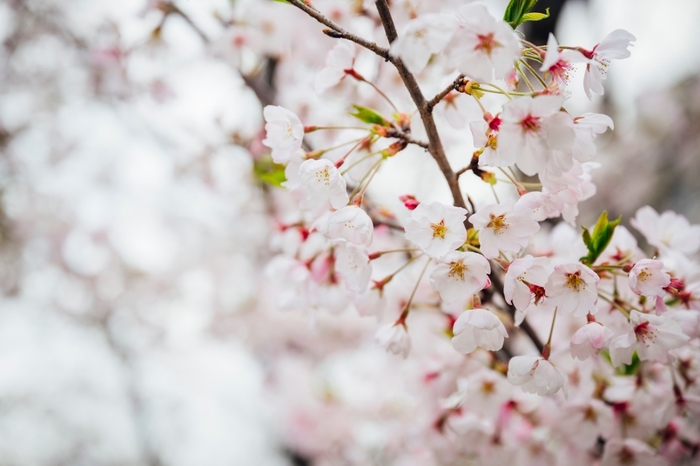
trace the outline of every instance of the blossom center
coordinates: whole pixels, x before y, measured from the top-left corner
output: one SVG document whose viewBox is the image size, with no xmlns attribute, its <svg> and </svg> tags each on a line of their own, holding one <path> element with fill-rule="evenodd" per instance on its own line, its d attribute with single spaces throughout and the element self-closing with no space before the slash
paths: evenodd
<svg viewBox="0 0 700 466">
<path fill-rule="evenodd" d="M 634 328 L 634 332 L 638 340 L 644 343 L 647 347 L 656 336 L 656 332 L 654 328 L 650 326 L 649 322 L 642 322 Z"/>
<path fill-rule="evenodd" d="M 490 222 L 487 224 L 487 228 L 492 228 L 496 234 L 500 234 L 504 232 L 502 230 L 508 229 L 509 225 L 505 221 L 505 214 L 502 214 L 496 217 L 494 214 L 490 214 Z"/>
<path fill-rule="evenodd" d="M 475 47 L 475 50 L 479 50 L 484 52 L 488 55 L 491 55 L 494 49 L 502 45 L 494 39 L 494 33 L 489 33 L 487 34 L 477 34 L 478 43 Z"/>
<path fill-rule="evenodd" d="M 540 118 L 530 114 L 521 121 L 521 125 L 524 131 L 529 132 L 535 132 L 539 130 L 540 126 Z"/>
<path fill-rule="evenodd" d="M 456 277 L 460 280 L 464 280 L 464 274 L 468 267 L 463 264 L 460 260 L 459 262 L 452 262 L 450 265 L 450 270 L 448 275 L 453 278 Z"/>
<path fill-rule="evenodd" d="M 433 238 L 437 238 L 444 239 L 445 235 L 448 230 L 444 223 L 444 220 L 441 220 L 439 223 L 435 224 L 431 224 L 430 226 L 433 232 Z"/>
<path fill-rule="evenodd" d="M 573 68 L 572 64 L 565 60 L 559 59 L 548 71 L 552 76 L 556 80 L 566 83 L 570 80 L 570 72 Z"/>
<path fill-rule="evenodd" d="M 580 272 L 577 272 L 569 274 L 566 274 L 566 278 L 565 285 L 567 288 L 571 289 L 576 292 L 580 292 L 582 290 L 586 288 L 586 284 L 584 280 L 580 277 Z"/>
<path fill-rule="evenodd" d="M 327 166 L 323 169 L 315 172 L 316 180 L 318 183 L 322 183 L 326 185 L 327 186 L 329 186 L 330 182 L 330 174 Z"/>
<path fill-rule="evenodd" d="M 648 268 L 644 267 L 640 272 L 637 277 L 639 281 L 645 282 L 651 275 L 648 271 Z"/>
<path fill-rule="evenodd" d="M 286 121 L 284 124 L 284 128 L 282 134 L 283 139 L 287 140 L 288 139 L 293 138 L 293 133 L 292 126 L 290 122 Z"/>
</svg>

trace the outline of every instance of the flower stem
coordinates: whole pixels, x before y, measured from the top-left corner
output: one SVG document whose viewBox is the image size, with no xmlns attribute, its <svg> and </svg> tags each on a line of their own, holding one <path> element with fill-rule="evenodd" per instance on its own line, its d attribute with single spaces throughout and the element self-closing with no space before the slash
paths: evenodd
<svg viewBox="0 0 700 466">
<path fill-rule="evenodd" d="M 558 306 L 555 308 L 553 316 L 549 334 L 548 339 L 544 347 L 542 355 L 545 360 L 549 360 L 548 359 L 551 353 L 551 344 L 553 333 L 553 331 L 556 320 L 558 310 Z"/>
<path fill-rule="evenodd" d="M 410 311 L 410 308 L 416 293 L 419 285 L 426 271 L 428 266 L 432 260 L 432 258 L 429 258 L 422 270 L 407 302 L 399 318 L 394 325 L 400 324 L 405 326 L 405 321 Z"/>
</svg>

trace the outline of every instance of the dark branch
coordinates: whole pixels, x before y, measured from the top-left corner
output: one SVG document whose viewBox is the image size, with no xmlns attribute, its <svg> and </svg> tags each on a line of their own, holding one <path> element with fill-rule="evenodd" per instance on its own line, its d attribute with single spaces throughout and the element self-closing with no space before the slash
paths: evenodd
<svg viewBox="0 0 700 466">
<path fill-rule="evenodd" d="M 381 47 L 375 43 L 366 40 L 343 29 L 343 28 L 327 18 L 317 10 L 300 0 L 286 0 L 292 5 L 300 9 L 315 19 L 322 24 L 328 27 L 329 29 L 322 31 L 327 35 L 334 38 L 342 38 L 356 43 L 380 56 L 386 60 L 391 60 L 388 49 Z"/>
<path fill-rule="evenodd" d="M 457 89 L 462 82 L 466 78 L 460 74 L 449 86 L 439 93 L 432 99 L 427 103 L 429 111 L 432 111 L 435 106 L 452 91 Z"/>
</svg>

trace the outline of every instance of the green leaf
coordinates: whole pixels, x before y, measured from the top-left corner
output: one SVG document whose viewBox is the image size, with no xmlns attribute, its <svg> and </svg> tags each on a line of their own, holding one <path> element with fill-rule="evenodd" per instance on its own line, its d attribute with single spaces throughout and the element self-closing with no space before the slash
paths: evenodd
<svg viewBox="0 0 700 466">
<path fill-rule="evenodd" d="M 623 365 L 614 368 L 617 375 L 624 376 L 633 376 L 637 374 L 641 367 L 641 362 L 636 351 L 633 352 L 631 363 L 627 365 Z M 612 367 L 612 361 L 608 349 L 604 348 L 599 353 L 601 357 L 603 357 Z"/>
<path fill-rule="evenodd" d="M 261 182 L 276 187 L 281 187 L 281 184 L 286 181 L 285 170 L 285 166 L 283 165 L 274 163 L 271 158 L 268 156 L 255 160 L 253 168 L 254 176 Z"/>
<path fill-rule="evenodd" d="M 548 8 L 547 7 L 545 13 L 534 13 L 532 12 L 524 14 L 521 18 L 521 23 L 528 22 L 528 21 L 533 22 L 542 20 L 550 17 L 550 9 Z"/>
<path fill-rule="evenodd" d="M 592 265 L 608 246 L 612 238 L 615 229 L 621 220 L 621 216 L 611 222 L 608 219 L 607 211 L 604 211 L 599 218 L 591 234 L 584 226 L 582 237 L 585 244 L 588 250 L 588 255 L 580 259 L 583 264 Z"/>
<path fill-rule="evenodd" d="M 537 0 L 511 0 L 507 6 L 504 15 L 504 21 L 508 22 L 514 29 L 523 22 L 523 16 L 531 10 L 537 2 Z"/>
<path fill-rule="evenodd" d="M 390 127 L 391 124 L 386 118 L 376 111 L 372 109 L 353 104 L 352 106 L 356 112 L 349 114 L 366 123 L 379 125 L 385 127 Z"/>
</svg>

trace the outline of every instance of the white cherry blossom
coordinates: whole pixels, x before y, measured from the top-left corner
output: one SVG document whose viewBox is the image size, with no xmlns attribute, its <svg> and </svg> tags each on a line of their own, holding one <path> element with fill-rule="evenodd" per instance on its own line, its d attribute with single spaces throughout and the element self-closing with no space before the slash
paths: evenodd
<svg viewBox="0 0 700 466">
<path fill-rule="evenodd" d="M 491 271 L 489 262 L 484 256 L 471 252 L 452 251 L 442 258 L 430 275 L 430 282 L 434 289 L 439 292 L 442 299 L 448 302 L 465 298 L 476 293 L 490 285 L 488 275 Z"/>
<path fill-rule="evenodd" d="M 329 214 L 319 225 L 319 229 L 330 238 L 334 240 L 345 240 L 357 245 L 370 246 L 372 241 L 374 228 L 372 220 L 369 216 L 363 209 L 353 205 L 343 207 L 336 211 Z"/>
<path fill-rule="evenodd" d="M 664 316 L 644 314 L 632 309 L 630 316 L 630 328 L 627 332 L 613 338 L 609 345 L 610 356 L 614 366 L 631 363 L 633 352 L 637 351 L 640 360 L 648 360 L 655 361 L 666 364 L 669 360 L 669 351 L 680 347 L 689 341 L 689 337 L 683 333 L 681 326 L 675 321 Z"/>
<path fill-rule="evenodd" d="M 533 305 L 537 305 L 544 297 L 544 287 L 549 277 L 550 273 L 548 269 L 549 265 L 549 260 L 544 257 L 540 257 L 536 258 L 530 255 L 525 256 L 514 260 L 508 267 L 504 280 L 504 296 L 507 303 L 513 304 L 516 309 L 515 322 L 516 326 L 520 325 L 524 319 L 529 308 Z"/>
<path fill-rule="evenodd" d="M 454 17 L 444 14 L 429 13 L 420 16 L 408 22 L 399 36 L 392 44 L 390 50 L 392 54 L 400 57 L 410 71 L 417 74 L 424 69 L 432 54 L 436 54 L 442 52 L 452 38 L 459 22 Z"/>
<path fill-rule="evenodd" d="M 629 273 L 629 282 L 630 288 L 634 293 L 648 297 L 662 297 L 666 295 L 665 289 L 671 282 L 671 276 L 665 269 L 663 261 L 648 259 L 642 259 L 636 263 Z"/>
<path fill-rule="evenodd" d="M 550 306 L 558 306 L 558 312 L 564 315 L 584 316 L 588 313 L 593 314 L 597 312 L 598 291 L 597 287 L 600 280 L 599 276 L 588 267 L 579 263 L 570 263 L 556 266 L 545 287 Z"/>
<path fill-rule="evenodd" d="M 588 98 L 592 100 L 592 94 L 597 94 L 601 95 L 604 93 L 603 80 L 607 79 L 606 73 L 611 59 L 622 59 L 627 58 L 632 54 L 628 49 L 632 42 L 636 41 L 636 37 L 630 33 L 624 30 L 618 29 L 607 35 L 599 44 L 594 47 L 592 51 L 582 51 L 585 57 L 589 59 L 584 76 L 584 90 Z"/>
<path fill-rule="evenodd" d="M 509 25 L 503 21 L 495 19 L 482 4 L 468 4 L 459 8 L 460 25 L 455 33 L 453 41 L 447 52 L 450 63 L 463 74 L 472 79 L 483 82 L 490 82 L 494 79 L 503 79 L 507 77 L 520 55 L 519 39 Z"/>
<path fill-rule="evenodd" d="M 570 74 L 574 68 L 573 63 L 580 63 L 588 61 L 582 53 L 578 51 L 569 49 L 559 50 L 559 45 L 554 35 L 551 32 L 548 37 L 546 54 L 541 66 L 540 71 L 544 72 L 546 77 L 548 74 L 557 83 L 566 85 L 570 78 Z"/>
<path fill-rule="evenodd" d="M 337 246 L 335 250 L 335 269 L 343 279 L 348 290 L 355 292 L 362 292 L 366 290 L 371 276 L 372 270 L 367 252 L 365 248 L 349 242 L 344 242 Z"/>
<path fill-rule="evenodd" d="M 344 206 L 348 203 L 349 199 L 346 188 L 346 183 L 333 163 L 326 159 L 309 159 L 302 163 L 299 170 L 299 186 L 297 190 L 302 192 L 303 196 L 302 201 L 302 208 L 314 210 L 322 207 L 329 202 L 332 207 L 338 209 Z"/>
<path fill-rule="evenodd" d="M 267 105 L 263 111 L 265 122 L 266 138 L 261 142 L 266 146 L 272 149 L 271 155 L 274 163 L 285 163 L 292 158 L 301 147 L 304 134 L 304 127 L 297 115 L 285 108 L 279 106 Z"/>
<path fill-rule="evenodd" d="M 479 233 L 480 248 L 485 257 L 494 258 L 499 256 L 499 251 L 517 253 L 527 245 L 532 235 L 538 231 L 540 226 L 532 217 L 532 211 L 526 208 L 521 204 L 516 204 L 512 202 L 488 205 L 481 208 L 468 219 Z"/>
<path fill-rule="evenodd" d="M 375 342 L 386 351 L 406 358 L 410 352 L 411 348 L 411 339 L 404 325 L 395 323 L 389 323 L 379 328 L 375 335 Z"/>
<path fill-rule="evenodd" d="M 700 249 L 700 225 L 691 225 L 686 217 L 671 211 L 658 214 L 651 206 L 646 206 L 639 209 L 631 222 L 632 226 L 644 235 L 648 243 L 662 250 L 674 250 L 688 255 L 693 254 Z"/>
<path fill-rule="evenodd" d="M 562 389 L 567 397 L 567 377 L 562 371 L 547 360 L 540 356 L 528 355 L 516 356 L 511 359 L 508 366 L 507 379 L 513 385 L 520 386 L 523 391 L 543 396 L 549 396 Z"/>
<path fill-rule="evenodd" d="M 490 311 L 483 309 L 474 309 L 463 312 L 455 322 L 453 328 L 453 332 L 452 345 L 455 350 L 463 354 L 468 354 L 480 347 L 490 351 L 497 351 L 501 349 L 505 339 L 508 335 L 504 325 L 498 317 Z"/>
<path fill-rule="evenodd" d="M 576 331 L 570 340 L 571 356 L 580 360 L 585 360 L 599 353 L 602 348 L 609 342 L 613 335 L 612 331 L 598 322 L 590 322 Z"/>
<path fill-rule="evenodd" d="M 560 110 L 564 100 L 564 96 L 544 95 L 535 98 L 529 97 L 522 97 L 505 104 L 501 116 L 502 122 L 499 129 L 498 140 L 499 151 L 503 151 L 507 154 L 515 154 L 517 167 L 524 173 L 531 176 L 546 170 L 555 170 L 570 169 L 572 157 L 563 151 L 572 147 L 575 137 L 573 117 Z M 558 155 L 566 160 L 562 161 Z M 504 155 L 508 157 L 513 155 Z"/>
<path fill-rule="evenodd" d="M 441 258 L 451 251 L 455 250 L 466 241 L 466 230 L 464 223 L 467 211 L 461 207 L 447 206 L 438 202 L 421 202 L 411 213 L 411 217 L 405 221 L 405 235 L 407 239 L 421 248 L 430 256 L 434 258 Z"/>
<path fill-rule="evenodd" d="M 346 75 L 346 71 L 353 68 L 355 53 L 355 47 L 350 41 L 340 40 L 328 53 L 326 57 L 325 66 L 316 76 L 314 82 L 314 87 L 317 93 L 322 93 L 338 84 Z"/>
<path fill-rule="evenodd" d="M 564 433 L 576 447 L 583 449 L 593 447 L 598 440 L 599 437 L 608 438 L 615 428 L 614 419 L 614 414 L 612 408 L 601 401 L 595 398 L 584 401 L 580 401 L 566 405 L 561 412 L 558 424 Z"/>
</svg>

